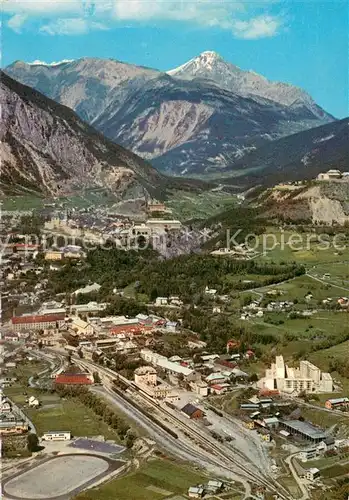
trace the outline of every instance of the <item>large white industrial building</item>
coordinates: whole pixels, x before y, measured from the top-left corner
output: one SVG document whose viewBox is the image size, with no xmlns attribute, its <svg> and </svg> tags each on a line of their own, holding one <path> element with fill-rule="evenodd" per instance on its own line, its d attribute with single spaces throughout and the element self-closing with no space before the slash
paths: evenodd
<svg viewBox="0 0 349 500">
<path fill-rule="evenodd" d="M 308 393 L 315 392 L 323 392 L 328 393 L 333 391 L 333 381 L 331 375 L 323 372 L 317 367 L 308 361 L 300 361 L 300 368 L 294 368 L 285 364 L 283 356 L 276 356 L 275 363 L 272 363 L 271 368 L 267 369 L 265 377 L 259 380 L 258 387 L 262 389 L 275 390 L 286 393 L 299 393 L 303 391 Z"/>
</svg>

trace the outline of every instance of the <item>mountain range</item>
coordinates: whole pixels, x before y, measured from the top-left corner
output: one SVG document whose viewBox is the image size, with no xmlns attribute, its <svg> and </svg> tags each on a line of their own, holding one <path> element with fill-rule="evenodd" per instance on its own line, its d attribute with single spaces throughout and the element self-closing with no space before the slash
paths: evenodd
<svg viewBox="0 0 349 500">
<path fill-rule="evenodd" d="M 257 98 L 264 98 L 293 109 L 302 108 L 306 108 L 317 117 L 321 120 L 327 119 L 331 120 L 333 117 L 320 108 L 314 101 L 309 94 L 300 88 L 286 83 L 271 81 L 253 71 L 245 71 L 234 65 L 224 60 L 220 55 L 213 51 L 206 51 L 183 65 L 167 72 L 170 75 L 177 78 L 190 80 L 197 79 L 205 79 L 215 83 L 220 87 L 246 97 Z"/>
<path fill-rule="evenodd" d="M 280 182 L 314 179 L 320 173 L 332 169 L 338 169 L 342 171 L 347 171 L 349 166 L 349 117 L 318 127 L 285 137 L 267 144 L 248 154 L 227 171 L 227 176 L 230 172 L 234 176 L 223 181 L 229 183 L 244 189 L 257 185 L 272 186 Z"/>
<path fill-rule="evenodd" d="M 79 116 L 111 140 L 149 161 L 159 170 L 173 175 L 192 175 L 219 174 L 235 169 L 246 155 L 271 142 L 295 133 L 332 122 L 334 118 L 319 107 L 305 91 L 287 84 L 272 82 L 250 71 L 244 71 L 225 61 L 215 52 L 205 52 L 183 65 L 166 73 L 113 60 L 86 58 L 49 65 L 42 63 L 30 64 L 18 61 L 6 68 L 7 74 L 26 85 L 36 89 L 48 97 L 74 110 Z"/>
<path fill-rule="evenodd" d="M 46 97 L 29 87 L 25 86 L 1 72 L 0 77 L 0 101 L 2 116 L 0 127 L 0 148 L 2 169 L 0 179 L 0 192 L 7 195 L 14 194 L 32 193 L 44 195 L 66 195 L 90 188 L 102 188 L 107 189 L 120 199 L 131 199 L 144 198 L 148 194 L 163 197 L 169 181 L 149 164 L 134 154 L 108 140 L 78 117 L 72 110 Z"/>
</svg>

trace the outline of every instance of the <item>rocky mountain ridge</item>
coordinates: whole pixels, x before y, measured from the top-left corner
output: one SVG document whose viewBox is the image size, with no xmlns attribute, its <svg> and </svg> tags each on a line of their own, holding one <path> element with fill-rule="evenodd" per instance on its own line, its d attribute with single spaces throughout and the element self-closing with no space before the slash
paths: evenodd
<svg viewBox="0 0 349 500">
<path fill-rule="evenodd" d="M 300 186 L 284 185 L 280 185 L 269 189 L 262 194 L 259 199 L 259 203 L 266 217 L 297 222 L 304 221 L 310 221 L 316 224 L 325 224 L 330 225 L 334 224 L 345 225 L 349 223 L 349 177 L 341 181 L 313 181 Z"/>
<path fill-rule="evenodd" d="M 146 193 L 164 193 L 168 181 L 143 160 L 125 149 L 112 143 L 80 119 L 72 110 L 49 99 L 38 92 L 17 82 L 4 74 L 0 74 L 0 102 L 2 113 L 0 129 L 2 173 L 0 179 L 0 189 L 3 194 L 14 194 L 31 193 L 57 196 L 74 192 L 91 187 L 104 187 L 121 199 L 143 197 Z"/>
<path fill-rule="evenodd" d="M 51 65 L 17 62 L 6 68 L 6 72 L 15 79 L 38 90 L 47 96 L 73 109 L 84 120 L 91 124 L 115 143 L 120 144 L 153 163 L 159 170 L 176 175 L 206 174 L 214 172 L 218 175 L 234 165 L 249 152 L 271 141 L 334 120 L 314 104 L 309 96 L 302 100 L 300 91 L 285 91 L 283 100 L 278 93 L 279 102 L 271 100 L 272 92 L 265 96 L 261 90 L 245 94 L 240 84 L 234 90 L 225 88 L 224 81 L 217 82 L 214 77 L 216 65 L 224 64 L 231 69 L 221 58 L 213 57 L 211 78 L 206 77 L 209 66 L 205 65 L 205 74 L 188 77 L 188 68 L 168 74 L 151 69 L 132 65 L 113 60 L 86 58 Z M 231 74 L 241 74 L 232 66 Z M 289 103 L 296 95 L 299 99 Z"/>
<path fill-rule="evenodd" d="M 321 120 L 328 121 L 332 121 L 333 117 L 320 108 L 314 101 L 310 95 L 301 88 L 282 82 L 273 82 L 253 71 L 245 71 L 234 65 L 224 60 L 220 55 L 213 51 L 205 51 L 198 56 L 192 59 L 183 65 L 167 72 L 171 76 L 182 79 L 187 79 L 191 80 L 196 78 L 207 79 L 213 81 L 220 87 L 246 97 L 267 99 L 288 107 L 294 108 L 305 107 Z"/>
</svg>

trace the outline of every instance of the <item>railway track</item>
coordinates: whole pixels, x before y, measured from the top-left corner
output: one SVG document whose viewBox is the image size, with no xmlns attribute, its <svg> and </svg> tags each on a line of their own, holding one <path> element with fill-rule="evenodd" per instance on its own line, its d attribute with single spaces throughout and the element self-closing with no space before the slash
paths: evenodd
<svg viewBox="0 0 349 500">
<path fill-rule="evenodd" d="M 142 397 L 145 402 L 161 413 L 178 428 L 180 428 L 188 435 L 194 437 L 204 450 L 208 452 L 214 452 L 215 456 L 220 458 L 220 464 L 215 458 L 212 463 L 228 471 L 236 472 L 244 478 L 265 487 L 269 490 L 276 491 L 282 500 L 290 500 L 290 492 L 275 480 L 264 476 L 262 473 L 258 474 L 247 466 L 241 463 L 242 455 L 239 456 L 240 460 L 235 459 L 227 453 L 224 452 L 218 445 L 204 437 L 199 432 L 188 426 L 180 419 L 156 402 L 147 394 L 141 390 L 132 382 L 112 370 L 108 368 L 93 364 L 80 359 L 74 359 L 77 363 L 90 369 L 98 370 L 113 381 L 118 380 L 125 384 L 128 388 L 132 390 Z M 205 455 L 206 460 L 209 458 Z"/>
<path fill-rule="evenodd" d="M 259 476 L 246 465 L 242 464 L 240 460 L 238 461 L 232 458 L 230 454 L 223 451 L 220 446 L 214 443 L 212 439 L 208 441 L 200 432 L 188 426 L 180 419 L 174 415 L 168 410 L 152 400 L 150 396 L 140 390 L 138 391 L 147 402 L 156 409 L 161 411 L 177 428 L 182 428 L 187 433 L 189 432 L 191 436 L 195 437 L 196 440 L 207 449 L 207 443 L 209 446 L 209 450 L 214 451 L 216 456 L 218 456 L 225 461 L 226 464 L 233 464 L 234 467 L 238 467 L 239 470 L 244 473 L 246 478 L 259 483 L 269 489 L 280 490 L 280 487 L 286 496 L 285 498 L 289 500 L 289 492 L 283 487 L 269 478 L 265 478 L 262 474 Z M 241 453 L 235 453 L 238 454 L 240 459 L 247 460 Z"/>
</svg>

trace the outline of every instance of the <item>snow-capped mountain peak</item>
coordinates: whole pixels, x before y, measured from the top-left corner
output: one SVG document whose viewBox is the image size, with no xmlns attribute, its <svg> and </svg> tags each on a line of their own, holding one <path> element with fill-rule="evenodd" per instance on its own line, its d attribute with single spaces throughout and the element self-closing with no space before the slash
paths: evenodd
<svg viewBox="0 0 349 500">
<path fill-rule="evenodd" d="M 242 96 L 247 97 L 267 99 L 286 106 L 304 106 L 321 119 L 324 118 L 324 112 L 318 107 L 309 94 L 302 89 L 286 83 L 271 81 L 259 74 L 251 70 L 246 71 L 231 63 L 224 60 L 220 55 L 213 51 L 206 51 L 181 66 L 167 72 L 170 76 L 186 80 L 191 80 L 197 78 L 202 78 L 210 80 L 214 82 L 222 88 L 233 92 Z M 326 115 L 330 121 L 334 118 L 329 115 Z"/>
<path fill-rule="evenodd" d="M 326 113 L 301 89 L 284 83 L 272 82 L 251 71 L 245 71 L 224 60 L 220 55 L 212 51 L 206 51 L 166 75 L 160 71 L 110 59 L 84 58 L 56 66 L 34 65 L 17 62 L 6 68 L 6 73 L 19 81 L 33 87 L 49 97 L 75 110 L 83 120 L 117 143 L 148 159 L 161 170 L 177 174 L 184 171 L 188 174 L 218 171 L 234 164 L 250 151 L 267 142 L 334 120 Z"/>
<path fill-rule="evenodd" d="M 167 72 L 170 76 L 177 77 L 185 79 L 189 79 L 197 77 L 203 77 L 213 79 L 210 72 L 214 73 L 223 67 L 228 65 L 234 68 L 234 66 L 227 63 L 224 60 L 219 54 L 213 51 L 204 51 L 198 56 L 190 60 L 186 63 L 174 69 Z"/>
<path fill-rule="evenodd" d="M 218 61 L 223 61 L 223 58 L 217 53 L 213 51 L 206 51 L 202 53 L 195 59 L 199 59 L 200 63 L 204 66 L 208 67 L 212 67 Z"/>
<path fill-rule="evenodd" d="M 56 61 L 50 63 L 43 61 L 39 60 L 35 60 L 32 62 L 31 62 L 26 63 L 32 66 L 58 66 L 62 64 L 74 62 L 74 60 L 72 59 L 62 59 L 64 60 Z"/>
</svg>

